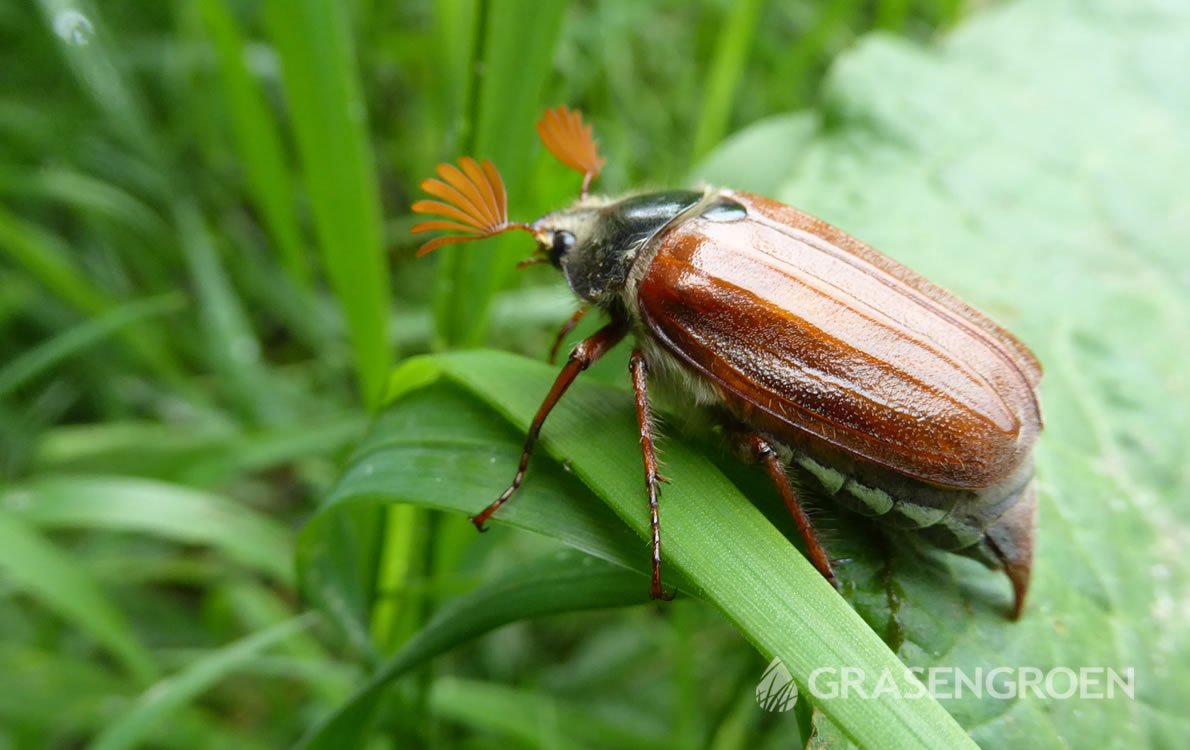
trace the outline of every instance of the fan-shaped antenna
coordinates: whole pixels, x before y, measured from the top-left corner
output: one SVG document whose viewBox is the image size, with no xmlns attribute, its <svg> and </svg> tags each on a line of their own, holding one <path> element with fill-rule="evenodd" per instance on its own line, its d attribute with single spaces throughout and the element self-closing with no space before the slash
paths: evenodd
<svg viewBox="0 0 1190 750">
<path fill-rule="evenodd" d="M 584 175 L 582 186 L 582 196 L 586 197 L 591 182 L 599 175 L 605 162 L 599 155 L 591 126 L 584 123 L 580 112 L 563 106 L 547 110 L 537 124 L 537 130 L 542 141 L 549 151 L 566 166 Z"/>
<path fill-rule="evenodd" d="M 438 165 L 436 171 L 441 179 L 427 179 L 421 183 L 422 190 L 441 200 L 420 200 L 411 205 L 414 212 L 440 218 L 416 224 L 410 231 L 416 233 L 434 230 L 444 230 L 464 233 L 438 237 L 422 245 L 416 253 L 420 257 L 444 245 L 479 240 L 511 230 L 533 231 L 529 224 L 509 222 L 507 212 L 507 196 L 501 176 L 492 163 L 484 159 L 481 164 L 469 157 L 462 157 L 456 166 L 446 163 Z"/>
</svg>

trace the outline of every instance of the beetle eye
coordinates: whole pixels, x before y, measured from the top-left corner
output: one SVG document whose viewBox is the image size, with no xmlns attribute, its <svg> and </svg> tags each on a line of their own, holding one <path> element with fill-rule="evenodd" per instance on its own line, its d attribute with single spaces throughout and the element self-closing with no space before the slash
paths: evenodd
<svg viewBox="0 0 1190 750">
<path fill-rule="evenodd" d="M 553 233 L 552 245 L 549 249 L 549 260 L 553 265 L 558 266 L 563 255 L 571 250 L 575 244 L 576 240 L 575 236 L 571 233 L 566 231 L 557 231 Z"/>
</svg>

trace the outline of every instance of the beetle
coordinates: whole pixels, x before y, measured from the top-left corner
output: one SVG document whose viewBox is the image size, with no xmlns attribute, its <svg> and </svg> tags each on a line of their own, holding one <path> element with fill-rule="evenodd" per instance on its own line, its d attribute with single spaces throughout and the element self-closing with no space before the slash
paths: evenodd
<svg viewBox="0 0 1190 750">
<path fill-rule="evenodd" d="M 443 163 L 421 187 L 437 200 L 416 201 L 412 210 L 438 218 L 415 225 L 411 231 L 451 230 L 421 246 L 419 256 L 451 243 L 479 240 L 508 231 L 526 231 L 537 240 L 531 263 L 549 263 L 559 270 L 582 305 L 559 333 L 554 350 L 588 309 L 600 308 L 609 322 L 575 347 L 532 421 L 513 481 L 499 497 L 471 519 L 478 530 L 520 487 L 544 420 L 578 375 L 629 335 L 636 341 L 629 365 L 640 435 L 652 536 L 652 598 L 670 598 L 662 586 L 658 468 L 649 395 L 650 378 L 660 377 L 677 384 L 691 404 L 714 412 L 737 447 L 761 465 L 794 518 L 812 564 L 837 587 L 831 561 L 810 522 L 786 469 L 794 471 L 844 507 L 919 536 L 937 548 L 965 554 L 1007 574 L 1013 588 L 1012 618 L 1020 618 L 1032 570 L 1037 508 L 1032 452 L 1043 425 L 1037 392 L 1042 370 L 1029 348 L 989 318 L 907 268 L 820 219 L 766 197 L 729 189 L 675 190 L 642 193 L 614 199 L 588 193 L 605 162 L 582 115 L 563 106 L 547 111 L 536 127 L 544 144 L 562 163 L 583 175 L 580 197 L 573 205 L 528 223 L 509 222 L 503 180 L 490 162 L 463 157 L 457 166 Z"/>
</svg>

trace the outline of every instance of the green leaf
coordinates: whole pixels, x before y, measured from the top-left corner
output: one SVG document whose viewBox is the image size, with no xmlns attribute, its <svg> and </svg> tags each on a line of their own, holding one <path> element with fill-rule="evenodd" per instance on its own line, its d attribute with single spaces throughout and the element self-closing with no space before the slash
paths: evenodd
<svg viewBox="0 0 1190 750">
<path fill-rule="evenodd" d="M 907 695 L 912 689 L 894 655 L 782 535 L 711 462 L 689 446 L 674 441 L 665 445 L 666 470 L 676 481 L 666 488 L 662 507 L 667 580 L 716 605 L 763 653 L 780 656 L 799 685 L 804 687 L 812 670 L 825 664 L 864 665 L 869 694 L 885 669 Z M 390 393 L 401 396 L 379 420 L 320 514 L 380 500 L 412 502 L 433 507 L 458 506 L 475 513 L 503 487 L 499 481 L 479 486 L 496 465 L 506 474 L 514 464 L 519 440 L 505 429 L 501 445 L 490 416 L 456 392 L 459 388 L 491 406 L 523 432 L 554 377 L 554 368 L 497 352 L 463 352 L 412 361 L 395 373 Z M 641 488 L 639 447 L 631 398 L 624 390 L 579 381 L 552 414 L 542 437 L 544 451 L 566 460 L 569 470 L 615 511 L 639 539 L 604 523 L 599 512 L 561 503 L 549 505 L 532 500 L 557 491 L 557 473 L 547 480 L 539 457 L 524 496 L 519 496 L 496 518 L 561 538 L 569 544 L 635 568 L 646 568 L 647 508 Z M 887 694 L 875 700 L 847 697 L 821 701 L 821 708 L 861 743 L 887 746 L 968 747 L 967 737 L 934 700 L 911 700 Z M 304 573 L 316 589 L 329 587 L 331 572 L 317 562 L 323 544 L 317 523 L 303 539 Z M 417 392 L 437 374 L 455 385 L 455 390 L 436 385 Z M 569 516 L 550 526 L 547 512 Z"/>
<path fill-rule="evenodd" d="M 788 178 L 791 171 L 801 161 L 803 149 L 816 132 L 818 125 L 817 119 L 811 113 L 796 113 L 771 117 L 756 123 L 725 141 L 691 172 L 690 184 L 706 183 L 769 195 L 774 194 Z"/>
<path fill-rule="evenodd" d="M 972 21 L 930 51 L 877 35 L 836 63 L 824 93 L 823 127 L 800 146 L 798 161 L 776 196 L 842 227 L 987 311 L 1028 342 L 1045 367 L 1042 394 L 1046 425 L 1036 456 L 1041 493 L 1040 531 L 1030 599 L 1023 622 L 1010 624 L 982 604 L 990 595 L 963 560 L 941 557 L 932 574 L 909 554 L 893 554 L 880 587 L 880 565 L 861 554 L 850 572 L 871 578 L 855 601 L 869 622 L 886 629 L 904 662 L 913 667 L 958 667 L 970 675 L 1000 667 L 1135 670 L 1135 696 L 1101 700 L 1029 695 L 1002 699 L 970 692 L 942 703 L 986 747 L 1098 746 L 1175 747 L 1190 731 L 1183 709 L 1190 697 L 1190 658 L 1190 616 L 1185 607 L 1190 578 L 1186 554 L 1190 403 L 1184 374 L 1190 367 L 1183 341 L 1190 326 L 1190 279 L 1184 272 L 1190 213 L 1181 186 L 1190 167 L 1190 97 L 1172 72 L 1190 68 L 1190 9 L 1185 4 L 1110 0 L 1088 4 L 1055 0 L 1007 4 Z M 743 133 L 761 152 L 766 135 Z M 777 155 L 787 142 L 773 137 L 768 148 Z"/>
</svg>

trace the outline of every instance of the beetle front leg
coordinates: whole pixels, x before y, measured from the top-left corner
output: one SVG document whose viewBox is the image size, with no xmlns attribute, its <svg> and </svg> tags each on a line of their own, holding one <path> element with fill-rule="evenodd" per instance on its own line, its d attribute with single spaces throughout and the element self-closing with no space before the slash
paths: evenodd
<svg viewBox="0 0 1190 750">
<path fill-rule="evenodd" d="M 645 483 L 649 502 L 652 539 L 652 573 L 650 595 L 652 599 L 670 600 L 674 596 L 663 591 L 661 579 L 661 544 L 659 518 L 659 484 L 663 479 L 658 469 L 647 388 L 647 376 L 648 364 L 642 352 L 639 348 L 633 352 L 629 361 L 629 366 L 634 390 L 636 410 L 640 433 L 640 441 L 645 473 Z"/>
<path fill-rule="evenodd" d="M 786 472 L 786 468 L 775 450 L 766 439 L 759 434 L 752 433 L 742 436 L 743 443 L 748 450 L 763 466 L 779 492 L 787 508 L 790 512 L 806 545 L 809 558 L 815 567 L 833 587 L 838 588 L 838 584 L 829 558 L 799 500 L 796 492 Z"/>
<path fill-rule="evenodd" d="M 484 524 L 500 506 L 510 498 L 520 487 L 523 481 L 530 457 L 545 420 L 551 411 L 580 373 L 588 368 L 623 339 L 628 330 L 627 322 L 614 320 L 577 345 L 542 403 L 532 422 L 525 441 L 518 469 L 510 486 L 493 502 L 481 512 L 470 519 L 479 531 L 485 531 Z"/>
</svg>

